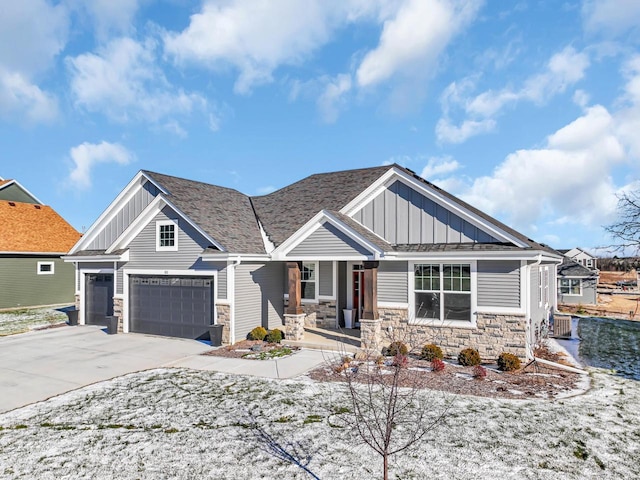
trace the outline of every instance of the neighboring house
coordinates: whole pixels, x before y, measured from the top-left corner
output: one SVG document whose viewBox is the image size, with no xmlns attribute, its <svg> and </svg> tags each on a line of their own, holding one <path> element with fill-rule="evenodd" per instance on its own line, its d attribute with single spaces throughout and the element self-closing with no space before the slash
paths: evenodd
<svg viewBox="0 0 640 480">
<path fill-rule="evenodd" d="M 597 271 L 592 270 L 569 258 L 565 257 L 562 264 L 558 268 L 558 304 L 582 304 L 597 305 L 597 287 L 599 276 Z"/>
<path fill-rule="evenodd" d="M 223 341 L 231 343 L 242 340 L 253 327 L 282 328 L 289 339 L 302 340 L 305 326 L 337 327 L 352 317 L 360 323 L 362 346 L 376 348 L 399 334 L 416 346 L 428 341 L 438 343 L 449 356 L 466 347 L 476 347 L 484 358 L 494 358 L 503 351 L 510 351 L 524 358 L 531 356 L 535 344 L 556 305 L 556 267 L 561 261 L 560 254 L 531 240 L 398 165 L 378 167 L 313 175 L 265 196 L 250 197 L 232 189 L 141 170 L 107 208 L 64 259 L 77 265 L 76 293 L 81 323 L 101 322 L 106 314 L 120 316 L 122 331 L 194 338 L 206 337 L 209 323 L 223 324 Z"/>
<path fill-rule="evenodd" d="M 570 259 L 581 265 L 585 267 L 593 270 L 597 270 L 597 257 L 590 254 L 584 250 L 578 247 L 571 249 L 557 250 L 561 253 Z"/>
<path fill-rule="evenodd" d="M 15 180 L 5 180 L 0 178 L 0 308 L 9 308 L 70 303 L 74 301 L 74 267 L 60 259 L 80 239 L 80 234 L 50 207 L 44 205 L 32 194 Z"/>
</svg>

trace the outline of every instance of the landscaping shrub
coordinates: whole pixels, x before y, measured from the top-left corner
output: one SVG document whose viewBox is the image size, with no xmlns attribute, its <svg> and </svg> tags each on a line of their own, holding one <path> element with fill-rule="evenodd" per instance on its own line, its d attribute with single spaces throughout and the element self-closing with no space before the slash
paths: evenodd
<svg viewBox="0 0 640 480">
<path fill-rule="evenodd" d="M 267 331 L 264 327 L 259 326 L 250 331 L 247 337 L 250 340 L 260 340 L 260 341 L 264 340 L 267 335 Z"/>
<path fill-rule="evenodd" d="M 269 343 L 281 343 L 281 342 L 283 338 L 283 333 L 281 330 L 277 329 L 272 329 L 264 338 L 264 340 Z"/>
<path fill-rule="evenodd" d="M 478 351 L 472 348 L 466 348 L 459 353 L 458 358 L 458 362 L 463 366 L 472 366 L 479 365 L 481 362 L 480 356 Z"/>
<path fill-rule="evenodd" d="M 406 355 L 399 353 L 394 356 L 393 361 L 393 365 L 396 367 L 403 369 L 408 367 L 408 359 Z"/>
<path fill-rule="evenodd" d="M 444 370 L 445 368 L 445 364 L 442 360 L 438 358 L 434 358 L 431 362 L 431 367 L 433 372 L 440 372 Z"/>
<path fill-rule="evenodd" d="M 431 361 L 437 358 L 439 359 L 443 359 L 443 353 L 440 347 L 434 344 L 427 344 L 422 347 L 420 357 L 425 360 Z"/>
<path fill-rule="evenodd" d="M 394 357 L 399 354 L 403 355 L 407 355 L 409 350 L 406 344 L 400 341 L 393 341 L 390 345 L 382 350 L 383 355 L 388 356 L 392 356 Z"/>
<path fill-rule="evenodd" d="M 480 380 L 484 379 L 487 375 L 487 371 L 484 367 L 480 365 L 476 365 L 473 369 L 473 377 Z"/>
<path fill-rule="evenodd" d="M 516 355 L 506 352 L 502 352 L 499 356 L 497 360 L 498 368 L 502 371 L 514 371 L 520 369 L 521 365 L 520 359 Z"/>
</svg>

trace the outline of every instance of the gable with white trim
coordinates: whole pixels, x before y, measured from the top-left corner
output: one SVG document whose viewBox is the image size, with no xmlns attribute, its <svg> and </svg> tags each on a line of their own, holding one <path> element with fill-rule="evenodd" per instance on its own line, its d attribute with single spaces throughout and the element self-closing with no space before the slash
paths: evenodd
<svg viewBox="0 0 640 480">
<path fill-rule="evenodd" d="M 287 254 L 288 257 L 327 257 L 331 258 L 340 257 L 369 257 L 373 255 L 371 251 L 347 235 L 329 222 L 325 222 Z"/>
<path fill-rule="evenodd" d="M 495 243 L 500 241 L 486 231 L 461 217 L 403 182 L 396 180 L 352 215 L 352 218 L 371 230 L 392 244 L 431 244 L 454 243 Z"/>
</svg>

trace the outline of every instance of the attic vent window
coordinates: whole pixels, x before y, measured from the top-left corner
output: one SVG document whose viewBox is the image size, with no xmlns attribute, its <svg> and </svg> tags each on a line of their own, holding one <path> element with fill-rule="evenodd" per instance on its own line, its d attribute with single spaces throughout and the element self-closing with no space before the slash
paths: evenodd
<svg viewBox="0 0 640 480">
<path fill-rule="evenodd" d="M 39 205 L 34 205 L 34 208 L 37 209 L 41 209 L 41 206 Z"/>
<path fill-rule="evenodd" d="M 16 204 L 13 202 L 8 202 L 9 205 L 13 207 L 15 207 Z"/>
<path fill-rule="evenodd" d="M 52 275 L 55 273 L 54 268 L 54 262 L 37 262 L 37 274 L 40 275 Z"/>
</svg>

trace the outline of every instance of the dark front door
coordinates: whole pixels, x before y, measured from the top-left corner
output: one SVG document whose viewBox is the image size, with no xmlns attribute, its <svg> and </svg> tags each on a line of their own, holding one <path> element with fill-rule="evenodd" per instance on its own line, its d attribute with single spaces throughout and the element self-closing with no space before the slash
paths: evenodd
<svg viewBox="0 0 640 480">
<path fill-rule="evenodd" d="M 113 274 L 85 274 L 85 323 L 92 325 L 106 325 L 106 317 L 113 315 L 113 306 L 114 284 Z"/>
<path fill-rule="evenodd" d="M 194 339 L 207 336 L 213 319 L 213 290 L 214 282 L 213 278 L 193 277 L 131 276 L 130 284 L 129 325 L 132 332 Z"/>
<path fill-rule="evenodd" d="M 364 310 L 364 272 L 362 269 L 363 267 L 359 265 L 354 265 L 353 278 L 353 307 L 355 311 L 355 318 L 356 326 L 359 326 L 359 322 L 361 317 Z"/>
</svg>

